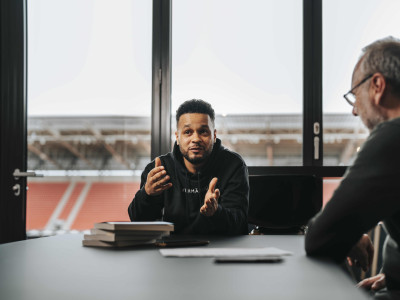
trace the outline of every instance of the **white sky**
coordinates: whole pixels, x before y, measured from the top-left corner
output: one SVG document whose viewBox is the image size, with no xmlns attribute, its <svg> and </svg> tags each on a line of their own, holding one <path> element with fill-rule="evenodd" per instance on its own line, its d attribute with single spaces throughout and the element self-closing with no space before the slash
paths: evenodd
<svg viewBox="0 0 400 300">
<path fill-rule="evenodd" d="M 151 64 L 152 0 L 28 0 L 28 115 L 151 115 Z M 302 113 L 302 54 L 302 0 L 268 0 L 205 0 L 199 1 L 173 0 L 172 107 L 173 112 L 182 101 L 192 98 L 201 98 L 210 102 L 218 113 Z M 350 113 L 350 108 L 341 96 L 350 88 L 351 74 L 362 47 L 378 38 L 390 35 L 400 37 L 400 0 L 324 0 L 323 4 L 324 10 L 323 46 L 324 64 L 323 82 L 324 112 Z"/>
<path fill-rule="evenodd" d="M 150 115 L 151 91 L 151 31 L 152 1 L 112 0 L 28 0 L 28 114 L 36 115 Z"/>
<path fill-rule="evenodd" d="M 324 64 L 323 81 L 323 103 L 325 112 L 351 112 L 351 108 L 342 97 L 350 88 L 353 69 L 361 53 L 362 48 L 376 40 L 390 35 L 395 37 L 400 38 L 400 19 L 398 15 L 400 11 L 400 0 L 323 0 L 323 18 L 324 22 L 323 33 L 324 38 L 323 49 Z"/>
</svg>

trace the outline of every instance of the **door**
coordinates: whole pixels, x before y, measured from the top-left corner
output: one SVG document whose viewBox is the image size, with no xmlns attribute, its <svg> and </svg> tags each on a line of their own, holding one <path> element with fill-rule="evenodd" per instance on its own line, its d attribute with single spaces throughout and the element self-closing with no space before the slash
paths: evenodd
<svg viewBox="0 0 400 300">
<path fill-rule="evenodd" d="M 26 214 L 25 210 L 26 200 L 26 178 L 22 176 L 14 177 L 14 173 L 17 168 L 22 172 L 26 171 L 26 81 L 25 14 L 26 1 L 22 0 L 2 0 L 0 14 L 1 45 L 0 56 L 1 61 L 0 90 L 1 95 L 0 110 L 0 230 L 0 243 L 10 242 L 25 239 L 25 230 Z"/>
</svg>

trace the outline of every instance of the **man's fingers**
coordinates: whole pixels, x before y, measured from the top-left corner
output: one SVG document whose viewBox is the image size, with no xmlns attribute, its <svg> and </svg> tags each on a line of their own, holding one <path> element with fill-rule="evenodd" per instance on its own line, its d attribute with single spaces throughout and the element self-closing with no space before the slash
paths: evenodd
<svg viewBox="0 0 400 300">
<path fill-rule="evenodd" d="M 162 166 L 158 167 L 156 167 L 151 170 L 148 175 L 148 179 L 150 177 L 156 176 L 155 175 L 158 173 L 164 170 L 164 167 Z"/>
<path fill-rule="evenodd" d="M 211 199 L 207 199 L 204 204 L 206 210 L 210 210 L 214 208 L 213 207 Z"/>
<path fill-rule="evenodd" d="M 155 167 L 148 173 L 145 188 L 147 194 L 150 195 L 158 195 L 162 193 L 163 191 L 172 187 L 172 183 L 167 183 L 170 179 L 170 177 L 168 176 L 164 166 L 161 165 L 161 161 L 159 157 L 158 156 L 155 160 Z"/>
<path fill-rule="evenodd" d="M 212 198 L 210 198 L 210 205 L 212 208 L 212 209 L 216 210 L 218 206 L 217 195 L 216 195 Z"/>
<path fill-rule="evenodd" d="M 215 204 L 215 200 L 211 199 L 207 199 L 205 202 L 205 203 L 200 209 L 200 213 L 201 213 L 206 216 L 211 216 L 215 213 L 216 209 Z"/>
<path fill-rule="evenodd" d="M 148 176 L 152 177 L 153 176 L 159 172 L 163 170 L 164 170 L 164 168 L 161 164 L 161 161 L 159 157 L 156 157 L 155 162 L 155 166 L 148 174 Z"/>
<path fill-rule="evenodd" d="M 218 200 L 220 196 L 220 191 L 221 190 L 217 189 L 215 191 L 215 199 Z"/>
<path fill-rule="evenodd" d="M 166 174 L 165 170 L 163 173 L 161 172 L 153 177 L 152 177 L 151 181 L 154 187 L 165 185 L 170 180 L 170 176 L 166 175 Z"/>
<path fill-rule="evenodd" d="M 207 206 L 207 207 L 211 208 L 215 206 L 215 202 L 216 204 L 217 202 L 215 195 L 212 195 L 210 198 L 205 201 L 205 203 Z"/>
<path fill-rule="evenodd" d="M 155 173 L 151 176 L 148 176 L 148 180 L 150 183 L 151 184 L 156 184 L 160 181 L 165 179 L 168 175 L 168 179 L 170 178 L 165 170 L 161 169 L 162 170 L 158 170 L 158 172 L 153 172 Z M 155 171 L 156 171 L 156 169 L 152 169 Z M 162 168 L 164 167 L 159 167 Z"/>
<path fill-rule="evenodd" d="M 204 205 L 200 208 L 200 211 L 203 215 L 208 216 L 212 216 L 216 211 L 218 207 L 218 199 L 220 195 L 220 193 L 219 189 L 215 189 L 218 179 L 219 178 L 214 177 L 210 182 L 208 191 L 205 197 Z"/>
<path fill-rule="evenodd" d="M 161 161 L 159 157 L 156 157 L 155 160 L 155 166 L 156 168 L 161 166 Z"/>
<path fill-rule="evenodd" d="M 218 202 L 217 199 L 214 203 L 214 207 L 215 211 L 217 210 L 218 206 Z"/>
<path fill-rule="evenodd" d="M 369 289 L 371 288 L 371 284 L 373 284 L 373 278 L 368 278 L 363 280 L 357 284 L 357 287 L 362 288 Z"/>
<path fill-rule="evenodd" d="M 166 184 L 162 184 L 157 186 L 155 189 L 156 192 L 160 192 L 163 191 L 172 187 L 172 183 L 168 183 Z"/>
<path fill-rule="evenodd" d="M 371 289 L 373 290 L 377 290 L 381 289 L 381 285 L 380 282 L 381 284 L 381 279 L 377 281 L 376 281 L 371 285 Z"/>
<path fill-rule="evenodd" d="M 205 203 L 200 209 L 200 212 L 204 215 L 208 216 L 207 207 Z"/>
<path fill-rule="evenodd" d="M 153 191 L 158 194 L 165 190 L 170 188 L 171 186 L 172 188 L 172 183 L 159 183 L 159 182 L 153 185 Z"/>
<path fill-rule="evenodd" d="M 156 173 L 156 174 L 152 176 L 151 180 L 152 182 L 156 182 L 161 180 L 166 177 L 166 172 L 167 171 L 163 170 Z"/>
<path fill-rule="evenodd" d="M 375 290 L 375 291 L 383 288 L 386 286 L 385 279 L 385 275 L 382 273 L 381 273 L 377 275 L 363 280 L 357 284 L 357 287 L 366 288 L 364 289 L 371 290 L 369 289 Z"/>
<path fill-rule="evenodd" d="M 218 207 L 218 203 L 216 199 L 215 198 L 211 198 L 207 200 L 205 204 L 206 206 L 207 213 L 210 213 L 212 215 L 215 213 Z"/>
<path fill-rule="evenodd" d="M 372 284 L 371 289 L 374 290 L 379 290 L 385 287 L 386 285 L 385 280 L 385 276 L 382 276 Z"/>
<path fill-rule="evenodd" d="M 217 183 L 218 179 L 219 178 L 214 177 L 211 181 L 209 185 L 209 191 L 212 193 L 214 193 L 215 187 Z"/>
<path fill-rule="evenodd" d="M 163 186 L 168 183 L 168 182 L 170 178 L 167 174 L 166 176 L 162 177 L 160 177 L 156 180 L 154 180 L 152 181 L 152 185 L 156 188 L 161 187 L 159 186 Z"/>
</svg>

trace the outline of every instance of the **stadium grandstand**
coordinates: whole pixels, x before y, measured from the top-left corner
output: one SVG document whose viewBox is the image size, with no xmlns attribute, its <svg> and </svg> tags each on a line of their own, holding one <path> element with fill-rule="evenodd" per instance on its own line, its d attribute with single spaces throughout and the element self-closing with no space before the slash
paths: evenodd
<svg viewBox="0 0 400 300">
<path fill-rule="evenodd" d="M 129 220 L 127 208 L 140 184 L 140 174 L 150 159 L 150 117 L 118 116 L 66 116 L 60 117 L 42 116 L 28 117 L 28 169 L 45 176 L 28 180 L 27 207 L 27 237 L 35 237 L 72 232 L 84 232 L 92 228 L 95 222 L 118 220 Z M 217 135 L 225 146 L 241 154 L 248 166 L 297 166 L 302 164 L 302 115 L 280 115 L 220 115 L 216 117 Z M 347 165 L 351 163 L 358 148 L 369 134 L 360 121 L 349 114 L 324 114 L 324 165 Z M 324 182 L 324 204 L 328 200 L 340 179 L 329 179 Z M 176 138 L 172 134 L 171 145 Z M 171 121 L 173 132 L 175 123 Z"/>
</svg>

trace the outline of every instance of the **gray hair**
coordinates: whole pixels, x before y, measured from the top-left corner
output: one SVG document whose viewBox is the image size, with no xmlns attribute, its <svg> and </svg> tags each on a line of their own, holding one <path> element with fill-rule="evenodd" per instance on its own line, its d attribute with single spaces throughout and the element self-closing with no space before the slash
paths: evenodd
<svg viewBox="0 0 400 300">
<path fill-rule="evenodd" d="M 400 97 L 400 40 L 391 36 L 373 42 L 361 50 L 363 51 L 362 57 L 364 58 L 361 64 L 361 69 L 364 75 L 377 73 L 378 72 L 382 74 L 392 88 L 392 92 Z"/>
</svg>

